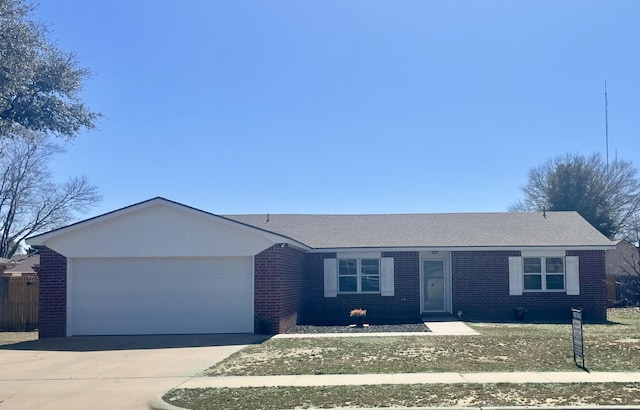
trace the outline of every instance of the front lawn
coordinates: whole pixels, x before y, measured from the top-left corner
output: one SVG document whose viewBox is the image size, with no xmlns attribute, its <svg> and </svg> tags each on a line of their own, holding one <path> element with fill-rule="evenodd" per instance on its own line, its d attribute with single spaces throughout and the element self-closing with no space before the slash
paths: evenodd
<svg viewBox="0 0 640 410">
<path fill-rule="evenodd" d="M 272 339 L 260 345 L 249 346 L 208 370 L 208 375 L 255 375 L 438 372 L 511 371 L 565 371 L 578 370 L 573 363 L 570 325 L 504 324 L 470 324 L 481 334 L 477 336 L 427 336 L 335 338 L 329 339 Z M 293 408 L 456 406 L 567 406 L 590 405 L 640 405 L 640 383 L 479 384 L 432 384 L 356 386 L 177 389 L 165 394 L 164 399 L 171 404 L 192 409 L 270 409 Z M 593 371 L 638 371 L 640 360 L 640 309 L 610 310 L 608 325 L 584 325 L 586 364 Z"/>
<path fill-rule="evenodd" d="M 569 406 L 592 405 L 631 405 L 640 406 L 640 385 L 631 383 L 598 383 L 574 384 L 463 384 L 347 386 L 315 387 L 225 388 L 219 389 L 176 389 L 164 396 L 164 400 L 174 405 L 195 410 L 222 409 L 232 410 L 255 409 L 293 409 L 350 407 L 348 408 L 399 407 L 447 407 L 514 406 Z"/>
<path fill-rule="evenodd" d="M 350 374 L 381 373 L 528 371 L 566 371 L 577 370 L 573 362 L 571 334 L 571 327 L 567 324 L 504 324 L 479 323 L 470 325 L 481 334 L 476 336 L 420 336 L 299 339 L 272 339 L 262 344 L 249 346 L 208 370 L 207 374 L 212 376 L 223 375 Z M 640 360 L 640 308 L 626 309 L 613 309 L 609 311 L 609 324 L 584 325 L 586 367 L 592 371 L 638 371 Z"/>
</svg>

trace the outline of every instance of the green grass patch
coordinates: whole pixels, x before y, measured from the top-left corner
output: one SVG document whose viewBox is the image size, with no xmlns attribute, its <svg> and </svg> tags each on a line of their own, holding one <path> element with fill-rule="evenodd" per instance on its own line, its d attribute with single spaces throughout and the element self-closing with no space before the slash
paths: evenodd
<svg viewBox="0 0 640 410">
<path fill-rule="evenodd" d="M 273 339 L 262 344 L 249 346 L 208 370 L 207 375 L 246 375 L 355 374 L 378 373 L 525 371 L 575 371 L 572 352 L 571 326 L 567 324 L 509 324 L 475 323 L 470 325 L 481 334 L 474 336 L 418 336 L 331 338 Z M 609 313 L 610 323 L 584 325 L 586 367 L 592 371 L 637 371 L 640 360 L 640 308 L 627 309 L 612 309 Z"/>
<path fill-rule="evenodd" d="M 583 384 L 568 384 L 435 384 L 352 386 L 310 387 L 223 388 L 219 389 L 177 389 L 170 392 L 162 398 L 170 404 L 195 410 L 216 409 L 240 410 L 245 409 L 322 408 L 349 407 L 416 407 L 439 406 L 567 406 L 590 405 L 640 405 L 640 383 L 597 383 Z"/>
</svg>

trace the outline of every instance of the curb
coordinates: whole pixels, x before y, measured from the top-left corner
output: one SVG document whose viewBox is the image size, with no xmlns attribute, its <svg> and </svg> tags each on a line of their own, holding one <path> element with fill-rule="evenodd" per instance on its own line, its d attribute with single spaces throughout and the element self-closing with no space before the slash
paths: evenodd
<svg viewBox="0 0 640 410">
<path fill-rule="evenodd" d="M 384 410 L 539 410 L 543 409 L 564 410 L 638 410 L 639 407 L 634 405 L 583 405 L 581 406 L 554 406 L 550 407 L 532 406 L 484 406 L 462 407 L 403 407 L 399 408 L 395 407 L 385 407 Z M 334 410 L 353 410 L 353 407 L 335 407 Z M 357 408 L 357 410 L 380 410 L 380 408 Z"/>
<path fill-rule="evenodd" d="M 384 407 L 388 410 L 539 410 L 543 407 L 537 406 L 473 406 L 471 407 L 403 407 L 399 408 L 395 407 Z M 555 406 L 547 408 L 557 410 L 637 410 L 640 408 L 635 405 L 578 405 L 576 406 Z M 150 400 L 148 403 L 152 410 L 191 410 L 185 408 L 179 407 L 168 403 L 162 399 L 162 394 Z M 334 410 L 353 410 L 353 407 L 335 407 Z M 358 408 L 358 410 L 379 410 L 379 408 Z"/>
<path fill-rule="evenodd" d="M 190 410 L 170 404 L 163 400 L 163 395 L 158 395 L 160 396 L 155 397 L 148 402 L 149 407 L 153 410 Z"/>
<path fill-rule="evenodd" d="M 541 410 L 540 406 L 476 406 L 472 407 L 403 407 L 399 408 L 395 407 L 386 407 L 387 410 Z M 549 408 L 556 410 L 637 410 L 639 406 L 631 405 L 583 405 L 581 406 L 554 406 Z M 161 395 L 149 401 L 150 409 L 157 410 L 190 410 L 184 408 L 175 406 L 168 403 L 163 400 Z M 334 410 L 353 410 L 353 407 L 335 407 Z M 360 410 L 379 410 L 379 408 L 357 408 Z"/>
</svg>

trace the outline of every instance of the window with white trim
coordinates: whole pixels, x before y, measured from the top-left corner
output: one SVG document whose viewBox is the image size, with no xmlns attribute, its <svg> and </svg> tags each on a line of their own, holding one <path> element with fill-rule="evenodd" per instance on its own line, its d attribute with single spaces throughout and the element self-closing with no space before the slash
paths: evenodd
<svg viewBox="0 0 640 410">
<path fill-rule="evenodd" d="M 565 291 L 565 261 L 564 257 L 523 257 L 523 291 Z"/>
<path fill-rule="evenodd" d="M 380 259 L 352 259 L 338 259 L 338 293 L 380 293 Z"/>
</svg>

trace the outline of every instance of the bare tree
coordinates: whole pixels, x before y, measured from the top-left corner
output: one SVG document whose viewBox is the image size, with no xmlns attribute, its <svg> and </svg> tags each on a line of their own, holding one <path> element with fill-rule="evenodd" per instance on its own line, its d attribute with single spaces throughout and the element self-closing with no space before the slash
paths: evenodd
<svg viewBox="0 0 640 410">
<path fill-rule="evenodd" d="M 64 151 L 60 145 L 50 142 L 46 134 L 21 129 L 12 139 L 3 139 L 0 146 L 0 257 L 11 258 L 26 237 L 62 226 L 72 222 L 78 212 L 82 212 L 99 201 L 100 197 L 96 186 L 91 185 L 85 177 L 74 177 L 63 183 L 55 183 L 48 163 L 54 156 Z"/>
<path fill-rule="evenodd" d="M 608 238 L 622 237 L 633 241 L 635 220 L 640 216 L 640 180 L 637 175 L 637 170 L 630 161 L 616 160 L 607 165 L 597 153 L 588 157 L 575 154 L 567 154 L 552 159 L 539 166 L 533 168 L 529 171 L 527 183 L 522 188 L 525 198 L 512 204 L 508 209 L 512 211 L 567 211 L 572 210 L 578 212 Z"/>
</svg>

